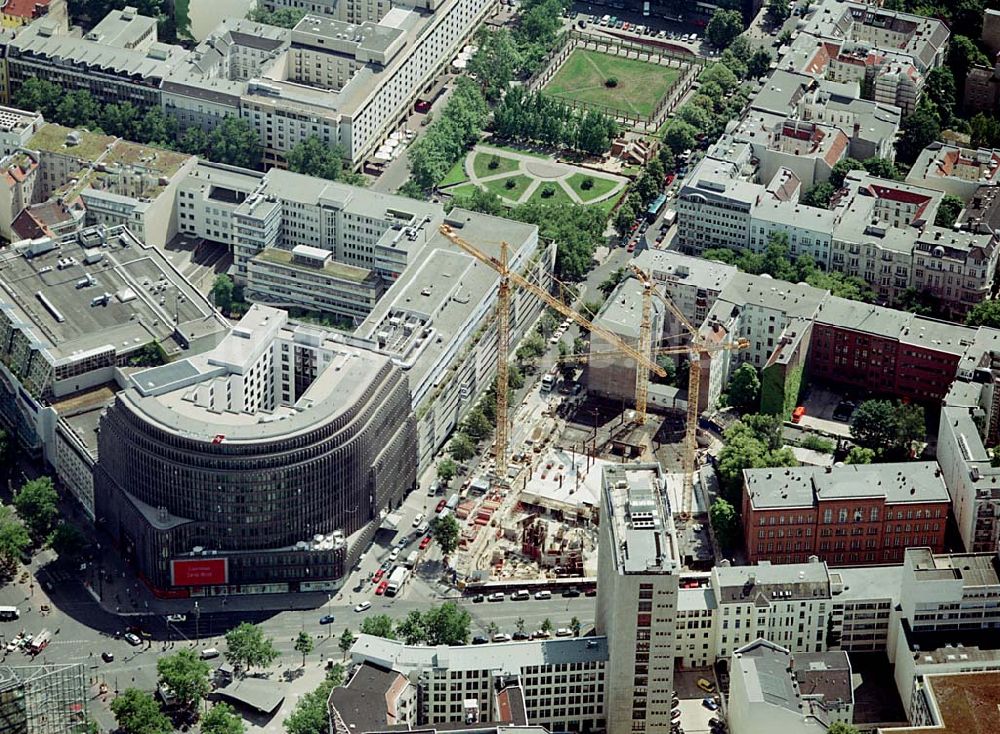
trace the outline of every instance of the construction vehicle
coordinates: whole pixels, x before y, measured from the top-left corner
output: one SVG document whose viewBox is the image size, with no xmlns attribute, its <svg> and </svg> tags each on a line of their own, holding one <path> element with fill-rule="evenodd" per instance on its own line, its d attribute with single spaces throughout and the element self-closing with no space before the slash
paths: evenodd
<svg viewBox="0 0 1000 734">
<path fill-rule="evenodd" d="M 508 266 L 508 243 L 500 242 L 499 258 L 488 255 L 458 235 L 450 225 L 442 224 L 439 229 L 443 235 L 466 253 L 499 273 L 500 277 L 496 314 L 498 327 L 497 346 L 496 431 L 495 447 L 496 461 L 495 477 L 499 483 L 507 482 L 509 425 L 508 416 L 508 385 L 510 326 L 509 322 L 510 310 L 511 283 L 525 289 L 548 306 L 618 348 L 640 366 L 661 376 L 665 376 L 665 371 L 645 352 L 633 347 L 609 330 L 595 324 Z M 649 374 L 639 368 L 638 373 Z M 645 407 L 644 403 L 642 412 L 644 420 Z"/>
</svg>

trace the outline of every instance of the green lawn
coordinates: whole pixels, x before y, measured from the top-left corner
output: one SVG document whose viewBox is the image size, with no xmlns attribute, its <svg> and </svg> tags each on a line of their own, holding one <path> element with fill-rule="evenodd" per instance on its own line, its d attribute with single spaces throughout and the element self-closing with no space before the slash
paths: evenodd
<svg viewBox="0 0 1000 734">
<path fill-rule="evenodd" d="M 570 55 L 543 89 L 543 93 L 553 97 L 589 103 L 643 118 L 649 117 L 658 103 L 681 75 L 678 70 L 651 63 L 609 55 L 593 51 L 577 48 Z M 617 86 L 610 88 L 605 85 L 606 80 L 612 77 L 618 78 Z"/>
<path fill-rule="evenodd" d="M 518 174 L 500 179 L 496 179 L 484 182 L 483 185 L 489 190 L 496 194 L 515 203 L 534 180 L 530 177 L 522 174 Z M 514 182 L 514 188 L 507 188 L 507 184 L 510 180 Z"/>
<path fill-rule="evenodd" d="M 441 188 L 451 185 L 460 183 L 468 180 L 468 177 L 465 172 L 464 165 L 465 158 L 463 156 L 451 169 L 438 185 Z"/>
<path fill-rule="evenodd" d="M 467 183 L 448 189 L 448 193 L 452 195 L 452 196 L 467 195 L 473 192 L 477 187 L 471 183 Z"/>
<path fill-rule="evenodd" d="M 558 182 L 543 182 L 534 192 L 528 201 L 550 204 L 576 203 L 563 188 Z M 543 197 L 542 193 L 547 187 L 551 187 L 554 191 L 553 195 L 548 197 Z"/>
<path fill-rule="evenodd" d="M 552 156 L 548 154 L 531 148 L 499 143 L 492 139 L 490 139 L 487 144 L 492 148 L 521 154 L 537 158 L 551 160 Z M 485 155 L 490 155 L 492 151 L 484 150 L 481 152 Z"/>
<path fill-rule="evenodd" d="M 602 178 L 582 173 L 575 173 L 565 181 L 580 197 L 582 201 L 586 203 L 605 195 L 617 186 L 618 182 L 612 179 Z M 592 180 L 593 186 L 589 189 L 585 190 L 582 185 L 588 178 Z"/>
<path fill-rule="evenodd" d="M 520 162 L 514 159 L 484 151 L 474 152 L 473 164 L 473 168 L 476 175 L 481 178 L 515 171 L 519 168 Z M 490 169 L 490 163 L 495 160 L 498 164 L 497 167 Z"/>
</svg>

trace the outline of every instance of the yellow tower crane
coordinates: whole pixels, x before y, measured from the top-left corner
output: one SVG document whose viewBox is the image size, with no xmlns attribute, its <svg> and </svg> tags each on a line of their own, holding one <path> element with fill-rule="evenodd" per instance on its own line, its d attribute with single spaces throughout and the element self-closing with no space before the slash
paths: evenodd
<svg viewBox="0 0 1000 734">
<path fill-rule="evenodd" d="M 748 339 L 740 339 L 735 342 L 716 343 L 708 342 L 671 300 L 657 290 L 651 278 L 639 268 L 632 266 L 633 273 L 643 286 L 642 320 L 640 324 L 640 346 L 644 354 L 687 354 L 689 363 L 688 380 L 688 393 L 684 440 L 682 447 L 683 492 L 680 513 L 682 519 L 690 518 L 693 499 L 693 488 L 696 457 L 696 443 L 701 381 L 701 356 L 719 351 L 744 349 L 749 347 Z M 651 302 L 654 295 L 661 300 L 686 331 L 690 341 L 688 345 L 657 348 L 653 349 L 651 343 Z M 637 365 L 636 386 L 636 423 L 642 423 L 645 418 L 648 396 L 649 373 Z M 587 361 L 591 358 L 605 356 L 621 356 L 621 350 L 559 357 L 557 361 Z"/>
<path fill-rule="evenodd" d="M 442 224 L 439 229 L 443 235 L 466 253 L 498 272 L 500 276 L 497 307 L 498 328 L 496 410 L 497 429 L 495 446 L 496 460 L 496 473 L 501 483 L 507 480 L 508 406 L 509 315 L 511 282 L 526 290 L 550 307 L 603 339 L 637 362 L 637 370 L 646 376 L 650 370 L 661 377 L 667 373 L 648 354 L 630 345 L 611 331 L 593 323 L 537 285 L 510 268 L 508 264 L 508 243 L 501 243 L 499 259 L 488 255 L 464 239 L 450 225 Z"/>
</svg>

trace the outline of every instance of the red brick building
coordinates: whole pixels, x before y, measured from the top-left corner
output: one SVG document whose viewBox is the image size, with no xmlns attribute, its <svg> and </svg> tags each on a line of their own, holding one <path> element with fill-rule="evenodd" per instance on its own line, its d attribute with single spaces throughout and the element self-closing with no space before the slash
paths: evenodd
<svg viewBox="0 0 1000 734">
<path fill-rule="evenodd" d="M 821 306 L 816 317 L 809 346 L 808 367 L 810 378 L 857 389 L 859 393 L 868 393 L 936 403 L 943 399 L 955 377 L 960 357 L 975 339 L 976 329 L 916 316 L 910 313 L 839 298 L 829 298 Z"/>
<path fill-rule="evenodd" d="M 775 563 L 804 563 L 812 554 L 833 565 L 899 564 L 908 546 L 927 546 L 937 553 L 942 552 L 950 501 L 936 462 L 913 463 L 753 469 L 744 470 L 743 527 L 749 564 L 765 560 Z"/>
</svg>

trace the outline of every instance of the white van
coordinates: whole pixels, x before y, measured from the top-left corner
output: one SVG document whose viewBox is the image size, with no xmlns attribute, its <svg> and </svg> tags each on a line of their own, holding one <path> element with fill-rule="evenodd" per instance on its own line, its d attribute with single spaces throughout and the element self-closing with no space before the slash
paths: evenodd
<svg viewBox="0 0 1000 734">
<path fill-rule="evenodd" d="M 203 660 L 207 660 L 217 658 L 220 656 L 220 652 L 214 648 L 209 648 L 201 650 L 200 657 Z"/>
<path fill-rule="evenodd" d="M 534 595 L 535 600 L 544 600 L 551 599 L 551 592 L 548 590 L 539 590 Z"/>
</svg>

